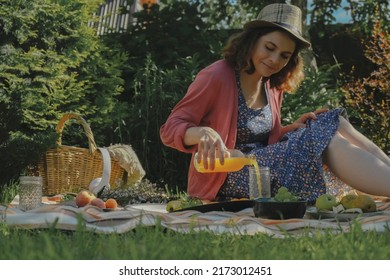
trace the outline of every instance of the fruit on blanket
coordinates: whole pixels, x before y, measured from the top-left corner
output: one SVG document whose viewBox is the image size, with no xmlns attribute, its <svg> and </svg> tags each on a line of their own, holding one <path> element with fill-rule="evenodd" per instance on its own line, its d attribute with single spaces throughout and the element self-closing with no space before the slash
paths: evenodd
<svg viewBox="0 0 390 280">
<path fill-rule="evenodd" d="M 181 206 L 181 202 L 182 204 L 181 200 L 171 200 L 173 201 L 169 201 L 166 206 L 166 210 L 169 212 L 175 211 L 180 209 L 182 208 Z"/>
<path fill-rule="evenodd" d="M 114 209 L 118 207 L 118 205 L 117 201 L 113 198 L 110 198 L 106 200 L 105 204 L 106 208 L 110 209 Z"/>
<path fill-rule="evenodd" d="M 102 209 L 105 209 L 106 208 L 106 204 L 105 203 L 102 199 L 98 198 L 94 198 L 90 203 L 92 205 L 98 207 Z"/>
<path fill-rule="evenodd" d="M 77 206 L 79 207 L 83 207 L 90 203 L 91 203 L 92 200 L 96 198 L 94 194 L 91 192 L 87 190 L 81 190 L 76 196 L 75 201 Z"/>
<path fill-rule="evenodd" d="M 323 194 L 317 198 L 316 201 L 315 205 L 318 211 L 330 211 L 339 204 L 335 196 L 334 196 L 330 194 Z"/>
<path fill-rule="evenodd" d="M 183 195 L 179 198 L 181 199 L 173 200 L 169 201 L 166 206 L 166 210 L 169 212 L 196 206 L 201 205 L 203 205 L 203 201 L 200 199 L 199 198 L 191 197 L 187 195 Z"/>
<path fill-rule="evenodd" d="M 363 194 L 356 195 L 352 194 L 348 194 L 341 199 L 341 203 L 344 207 L 345 209 L 358 208 L 362 209 L 363 212 L 372 212 L 376 211 L 376 204 L 374 200 L 371 196 Z"/>
<path fill-rule="evenodd" d="M 371 196 L 360 194 L 362 195 L 358 195 L 358 198 L 356 202 L 356 205 L 364 211 L 362 212 L 373 212 L 377 210 L 376 204 L 374 200 Z"/>
<path fill-rule="evenodd" d="M 345 209 L 357 208 L 355 207 L 354 206 L 354 201 L 357 199 L 358 195 L 354 194 L 347 194 L 341 198 L 340 202 Z"/>
</svg>

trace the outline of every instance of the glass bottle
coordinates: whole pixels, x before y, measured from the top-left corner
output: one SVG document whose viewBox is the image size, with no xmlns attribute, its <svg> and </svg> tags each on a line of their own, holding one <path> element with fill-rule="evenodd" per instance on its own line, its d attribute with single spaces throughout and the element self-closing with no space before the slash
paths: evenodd
<svg viewBox="0 0 390 280">
<path fill-rule="evenodd" d="M 226 157 L 224 160 L 224 164 L 222 165 L 219 160 L 218 157 L 215 161 L 215 167 L 213 170 L 209 169 L 210 168 L 206 169 L 204 167 L 203 159 L 199 164 L 197 160 L 198 156 L 197 152 L 194 157 L 194 165 L 196 170 L 201 173 L 225 172 L 235 172 L 240 170 L 246 165 L 253 165 L 257 164 L 256 159 L 252 157 Z M 208 166 L 210 166 L 210 162 L 209 161 Z"/>
</svg>

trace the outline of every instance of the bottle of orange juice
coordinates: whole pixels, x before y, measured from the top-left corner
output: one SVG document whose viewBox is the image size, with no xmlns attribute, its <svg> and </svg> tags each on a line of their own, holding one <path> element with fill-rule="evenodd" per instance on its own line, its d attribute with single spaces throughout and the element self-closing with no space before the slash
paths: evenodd
<svg viewBox="0 0 390 280">
<path fill-rule="evenodd" d="M 203 159 L 199 164 L 197 161 L 198 153 L 196 153 L 194 157 L 194 165 L 196 170 L 201 173 L 224 172 L 235 172 L 240 170 L 246 165 L 250 165 L 254 166 L 250 170 L 250 176 L 249 180 L 250 184 L 250 193 L 249 195 L 250 199 L 254 199 L 262 194 L 262 190 L 260 173 L 259 168 L 257 161 L 255 157 L 249 156 L 226 157 L 224 160 L 223 166 L 217 158 L 215 161 L 215 167 L 213 170 L 204 168 Z M 253 173 L 257 177 L 253 178 Z"/>
<path fill-rule="evenodd" d="M 254 158 L 242 156 L 238 157 L 226 157 L 224 160 L 224 164 L 222 165 L 219 160 L 218 157 L 215 161 L 215 167 L 213 170 L 209 169 L 205 169 L 204 166 L 203 159 L 199 164 L 197 160 L 198 154 L 197 152 L 194 157 L 194 165 L 196 170 L 201 173 L 223 172 L 233 172 L 241 170 L 245 165 L 253 165 L 257 164 L 256 160 Z M 210 167 L 210 161 L 209 163 L 208 167 L 209 165 Z"/>
</svg>

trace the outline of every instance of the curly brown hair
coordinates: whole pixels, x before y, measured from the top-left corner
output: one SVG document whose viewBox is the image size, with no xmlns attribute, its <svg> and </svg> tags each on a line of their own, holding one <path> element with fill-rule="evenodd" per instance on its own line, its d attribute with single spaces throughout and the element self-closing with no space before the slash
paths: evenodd
<svg viewBox="0 0 390 280">
<path fill-rule="evenodd" d="M 298 87 L 304 78 L 302 57 L 300 55 L 300 50 L 302 49 L 302 45 L 287 32 L 282 29 L 275 27 L 265 27 L 261 28 L 250 28 L 238 33 L 232 35 L 225 46 L 222 50 L 223 58 L 227 60 L 237 71 L 245 70 L 249 74 L 253 74 L 255 70 L 251 57 L 251 51 L 260 37 L 275 31 L 283 31 L 296 41 L 296 46 L 295 50 L 286 66 L 282 70 L 266 79 L 266 80 L 270 80 L 271 87 L 275 87 L 279 90 L 287 92 L 294 92 Z"/>
</svg>

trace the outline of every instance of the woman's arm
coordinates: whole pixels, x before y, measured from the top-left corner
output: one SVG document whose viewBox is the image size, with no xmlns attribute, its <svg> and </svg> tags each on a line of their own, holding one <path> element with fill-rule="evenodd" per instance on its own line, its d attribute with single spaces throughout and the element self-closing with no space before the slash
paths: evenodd
<svg viewBox="0 0 390 280">
<path fill-rule="evenodd" d="M 210 76 L 201 71 L 191 85 L 190 85 L 186 94 L 175 106 L 165 122 L 160 129 L 160 138 L 165 145 L 176 149 L 183 152 L 192 152 L 196 149 L 195 145 L 199 143 L 199 131 L 204 117 L 209 110 L 209 106 L 213 105 L 213 95 L 215 84 L 210 77 Z"/>
</svg>

